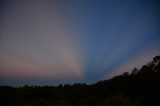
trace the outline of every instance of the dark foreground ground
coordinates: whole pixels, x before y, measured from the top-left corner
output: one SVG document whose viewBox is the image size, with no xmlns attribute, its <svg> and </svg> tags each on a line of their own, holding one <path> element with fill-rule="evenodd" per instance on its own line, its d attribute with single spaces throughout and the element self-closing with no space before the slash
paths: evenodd
<svg viewBox="0 0 160 106">
<path fill-rule="evenodd" d="M 145 65 L 140 69 L 133 69 L 132 74 L 124 73 L 109 80 L 100 81 L 96 83 L 91 85 L 81 84 L 67 85 L 69 84 L 63 85 L 65 86 L 59 85 L 58 87 L 50 86 L 38 87 L 40 86 L 27 86 L 16 88 L 11 87 L 7 86 L 1 86 L 0 89 L 0 106 L 160 106 L 160 56 L 156 56 L 156 57 L 152 59 L 154 60 Z"/>
</svg>

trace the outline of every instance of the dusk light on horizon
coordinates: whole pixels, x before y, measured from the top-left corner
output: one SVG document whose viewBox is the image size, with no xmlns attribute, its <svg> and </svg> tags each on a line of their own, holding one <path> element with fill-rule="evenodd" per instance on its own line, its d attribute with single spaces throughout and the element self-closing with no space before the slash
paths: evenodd
<svg viewBox="0 0 160 106">
<path fill-rule="evenodd" d="M 160 8 L 158 0 L 2 0 L 0 3 L 0 53 L 0 85 L 23 85 L 27 84 L 32 85 L 53 85 L 69 83 L 85 83 L 90 84 L 102 80 L 111 78 L 124 72 L 131 72 L 134 67 L 140 68 L 143 65 L 152 60 L 154 56 L 160 55 Z"/>
</svg>

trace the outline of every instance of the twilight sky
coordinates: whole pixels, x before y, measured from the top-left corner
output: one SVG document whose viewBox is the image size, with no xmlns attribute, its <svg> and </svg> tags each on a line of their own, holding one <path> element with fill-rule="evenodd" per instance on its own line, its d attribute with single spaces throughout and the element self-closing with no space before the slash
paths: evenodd
<svg viewBox="0 0 160 106">
<path fill-rule="evenodd" d="M 160 54 L 160 2 L 157 0 L 1 0 L 0 3 L 0 73 L 0 85 L 22 85 L 26 84 L 41 85 L 55 85 L 61 83 L 77 83 L 79 82 L 92 83 L 102 79 L 107 79 L 126 71 L 130 72 L 135 67 L 139 68 L 143 65 L 152 60 L 153 57 Z"/>
</svg>

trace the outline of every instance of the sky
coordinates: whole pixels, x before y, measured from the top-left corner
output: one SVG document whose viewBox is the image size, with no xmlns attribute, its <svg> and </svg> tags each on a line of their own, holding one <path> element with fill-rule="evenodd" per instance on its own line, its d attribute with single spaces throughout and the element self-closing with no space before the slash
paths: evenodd
<svg viewBox="0 0 160 106">
<path fill-rule="evenodd" d="M 55 85 L 69 83 L 69 84 L 76 83 L 85 83 L 89 84 L 97 82 L 97 81 L 111 78 L 124 72 L 131 72 L 134 67 L 140 68 L 143 65 L 147 64 L 155 56 L 160 54 L 160 6 L 160 2 L 157 0 L 1 0 L 0 3 L 0 85 L 13 85 L 13 86 L 29 84 L 30 85 Z"/>
</svg>

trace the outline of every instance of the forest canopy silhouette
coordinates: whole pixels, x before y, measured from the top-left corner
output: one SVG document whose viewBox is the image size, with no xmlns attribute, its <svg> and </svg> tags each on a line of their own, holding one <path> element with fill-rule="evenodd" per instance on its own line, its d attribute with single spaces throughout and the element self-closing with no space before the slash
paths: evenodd
<svg viewBox="0 0 160 106">
<path fill-rule="evenodd" d="M 121 75 L 116 76 L 111 79 L 107 80 L 100 81 L 94 84 L 87 85 L 83 83 L 78 83 L 71 85 L 70 84 L 60 85 L 56 87 L 54 86 L 32 86 L 24 85 L 26 86 L 16 88 L 8 86 L 0 86 L 0 105 L 3 106 L 90 106 L 144 106 L 152 106 L 150 105 L 156 106 L 160 105 L 159 101 L 160 99 L 160 56 L 155 56 L 152 61 L 145 65 L 140 68 L 141 69 L 134 68 L 131 73 L 125 72 Z"/>
</svg>

